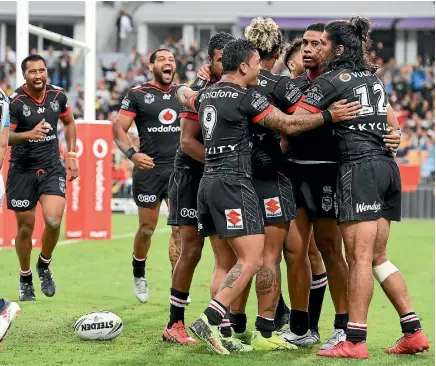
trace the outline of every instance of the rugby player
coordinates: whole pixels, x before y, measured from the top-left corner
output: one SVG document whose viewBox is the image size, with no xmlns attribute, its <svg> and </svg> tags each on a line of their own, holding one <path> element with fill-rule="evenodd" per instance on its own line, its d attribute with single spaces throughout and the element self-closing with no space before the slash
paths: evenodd
<svg viewBox="0 0 436 366">
<path fill-rule="evenodd" d="M 310 346 L 320 341 L 318 324 L 327 282 L 327 275 L 323 260 L 327 269 L 330 290 L 335 308 L 334 332 L 329 340 L 320 349 L 328 349 L 345 339 L 345 331 L 348 320 L 347 305 L 347 288 L 348 268 L 342 254 L 342 239 L 336 220 L 334 205 L 336 193 L 337 160 L 334 154 L 333 135 L 329 126 L 322 127 L 296 136 L 288 136 L 288 147 L 285 155 L 288 162 L 286 171 L 293 183 L 298 213 L 297 218 L 289 233 L 285 246 L 285 257 L 288 267 L 288 284 L 291 301 L 291 311 L 290 332 L 282 336 L 289 337 L 300 345 Z M 324 27 L 323 22 L 308 25 L 302 38 L 300 52 L 296 53 L 289 49 L 283 62 L 295 73 L 301 71 L 300 63 L 302 62 L 304 72 L 294 79 L 302 92 L 306 92 L 312 82 L 321 74 L 318 47 Z M 320 259 L 319 250 L 323 254 Z"/>
<path fill-rule="evenodd" d="M 158 220 L 161 203 L 164 199 L 168 203 L 168 182 L 173 169 L 174 156 L 179 145 L 180 123 L 178 116 L 180 107 L 175 97 L 173 83 L 176 67 L 175 59 L 172 53 L 166 49 L 158 49 L 151 54 L 149 67 L 155 79 L 130 89 L 123 100 L 117 119 L 114 125 L 114 140 L 119 148 L 134 164 L 132 189 L 135 202 L 138 208 L 139 227 L 134 239 L 132 264 L 134 280 L 134 292 L 138 300 L 145 304 L 148 300 L 148 287 L 145 273 L 146 261 L 151 242 L 151 238 L 156 227 Z M 177 226 L 172 228 L 169 247 L 170 261 L 173 269 L 177 260 L 180 249 L 180 240 Z M 132 124 L 135 120 L 140 140 L 140 147 L 139 152 L 134 148 L 128 135 L 128 131 Z"/>
<path fill-rule="evenodd" d="M 9 103 L 8 97 L 0 87 L 0 207 L 1 207 L 4 194 L 4 185 L 2 173 L 2 168 L 7 150 L 10 124 Z M 9 328 L 14 320 L 21 311 L 20 306 L 16 303 L 0 298 L 0 343 L 4 338 Z"/>
<path fill-rule="evenodd" d="M 304 100 L 300 101 L 296 113 L 317 113 L 331 103 L 342 98 L 352 101 L 358 99 L 363 107 L 356 119 L 333 126 L 334 130 L 339 160 L 339 170 L 337 189 L 338 221 L 345 244 L 346 259 L 349 266 L 348 297 L 349 320 L 346 332 L 346 340 L 337 344 L 333 348 L 319 351 L 320 356 L 343 358 L 368 358 L 368 350 L 366 345 L 367 329 L 367 314 L 373 291 L 373 275 L 379 283 L 399 314 L 401 327 L 404 335 L 395 346 L 386 350 L 387 353 L 399 354 L 420 352 L 429 348 L 429 343 L 421 328 L 421 324 L 412 306 L 404 279 L 399 271 L 387 258 L 386 249 L 391 221 L 401 221 L 401 182 L 400 175 L 391 150 L 384 144 L 383 137 L 388 125 L 400 128 L 389 104 L 384 86 L 375 73 L 377 68 L 371 61 L 367 49 L 370 39 L 371 25 L 367 19 L 356 17 L 346 21 L 333 21 L 327 24 L 320 40 L 321 56 L 324 74 L 318 77 L 311 85 Z"/>
<path fill-rule="evenodd" d="M 184 315 L 194 271 L 201 257 L 202 249 L 204 245 L 204 238 L 198 235 L 197 210 L 197 196 L 199 183 L 203 173 L 205 153 L 198 115 L 195 111 L 183 107 L 180 114 L 181 124 L 180 146 L 177 151 L 174 163 L 174 170 L 171 176 L 169 185 L 170 209 L 168 220 L 168 225 L 179 226 L 181 241 L 181 253 L 174 270 L 170 295 L 170 319 L 163 332 L 163 339 L 170 342 L 185 344 L 196 344 L 195 340 L 187 334 L 184 324 Z M 208 81 L 197 78 L 191 86 L 192 90 L 198 90 L 211 85 L 222 78 L 222 55 L 224 46 L 234 38 L 230 33 L 219 32 L 210 39 L 208 46 L 209 69 L 212 79 Z M 225 277 L 237 260 L 232 252 L 229 256 L 228 250 L 216 234 L 210 237 L 215 256 L 215 267 L 211 287 L 212 299 L 217 292 Z M 247 347 L 236 340 L 232 339 L 228 319 L 223 319 L 220 330 L 223 335 L 223 345 L 230 351 L 247 351 Z"/>
<path fill-rule="evenodd" d="M 210 349 L 220 354 L 229 354 L 222 344 L 218 328 L 227 312 L 228 307 L 242 294 L 250 280 L 263 266 L 264 229 L 261 209 L 251 180 L 251 146 L 250 123 L 258 123 L 272 129 L 276 129 L 285 134 L 295 134 L 322 125 L 325 118 L 328 122 L 353 118 L 359 108 L 359 103 L 330 107 L 332 110 L 323 112 L 313 119 L 301 119 L 286 115 L 270 104 L 267 98 L 256 91 L 253 87 L 257 85 L 257 76 L 259 72 L 260 58 L 255 46 L 248 40 L 239 39 L 228 43 L 224 49 L 222 62 L 224 75 L 220 82 L 197 93 L 185 86 L 178 88 L 177 96 L 184 106 L 198 111 L 205 147 L 205 166 L 198 193 L 198 220 L 199 234 L 204 237 L 217 233 L 222 238 L 226 238 L 229 246 L 234 252 L 238 260 L 227 276 L 218 292 L 205 311 L 190 327 L 198 337 L 206 342 Z"/>
<path fill-rule="evenodd" d="M 57 127 L 59 118 L 63 124 L 68 151 L 66 166 L 70 173 L 69 182 L 79 177 L 76 159 L 76 126 L 64 89 L 47 83 L 47 70 L 44 58 L 35 54 L 27 57 L 22 61 L 21 68 L 26 83 L 15 90 L 10 97 L 10 122 L 9 145 L 12 145 L 10 165 L 6 187 L 8 209 L 14 210 L 17 223 L 17 231 L 15 245 L 20 264 L 19 300 L 32 302 L 35 298 L 30 260 L 32 248 L 32 237 L 35 221 L 35 211 L 38 200 L 41 205 L 45 226 L 42 236 L 42 248 L 36 266 L 41 285 L 41 291 L 48 297 L 54 296 L 56 288 L 49 266 L 52 260 L 52 255 L 60 234 L 60 227 L 65 207 L 66 171 L 60 157 Z"/>
<path fill-rule="evenodd" d="M 291 227 L 288 241 L 292 244 L 291 248 L 295 248 L 295 243 L 300 241 L 303 235 L 308 232 L 307 225 L 313 226 L 312 232 L 309 243 L 309 257 L 312 274 L 312 281 L 308 305 L 309 315 L 309 328 L 314 339 L 319 341 L 318 325 L 327 281 L 323 258 L 327 266 L 327 271 L 330 290 L 336 311 L 333 334 L 320 349 L 329 349 L 341 341 L 345 339 L 345 331 L 348 320 L 347 307 L 347 283 L 348 269 L 342 254 L 342 238 L 336 223 L 336 214 L 330 209 L 330 215 L 324 212 L 327 207 L 327 201 L 322 205 L 322 200 L 326 201 L 326 197 L 321 198 L 316 196 L 328 196 L 324 190 L 324 184 L 328 184 L 335 193 L 336 186 L 337 165 L 335 157 L 331 155 L 330 151 L 334 150 L 334 143 L 330 133 L 323 135 L 323 130 L 308 131 L 297 137 L 290 139 L 289 148 L 286 154 L 291 162 L 289 169 L 289 173 L 298 172 L 294 176 L 296 188 L 297 205 L 306 211 L 306 215 L 300 215 L 296 221 L 297 225 Z M 312 81 L 321 74 L 318 45 L 325 25 L 321 23 L 316 23 L 308 26 L 301 41 L 301 46 L 298 53 L 294 43 L 285 51 L 284 62 L 292 74 L 299 76 L 295 80 L 304 93 L 309 87 Z M 397 148 L 401 137 L 389 126 L 385 142 L 388 147 Z M 321 175 L 323 182 L 318 184 L 320 167 L 333 173 Z M 335 160 L 331 163 L 322 163 L 329 154 Z M 307 149 L 314 144 L 319 147 L 315 152 Z M 301 65 L 308 70 L 300 75 L 296 74 L 302 69 Z M 316 245 L 323 251 L 322 259 Z M 310 220 L 303 220 L 307 215 L 309 211 Z M 315 244 L 314 233 L 318 239 L 319 243 Z"/>
</svg>

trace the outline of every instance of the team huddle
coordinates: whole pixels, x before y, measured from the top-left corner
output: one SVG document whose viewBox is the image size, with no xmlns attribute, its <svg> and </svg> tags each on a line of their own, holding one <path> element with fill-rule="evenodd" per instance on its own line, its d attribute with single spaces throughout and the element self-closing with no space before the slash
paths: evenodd
<svg viewBox="0 0 436 366">
<path fill-rule="evenodd" d="M 289 351 L 302 347 L 310 348 L 321 341 L 318 325 L 327 282 L 335 308 L 334 329 L 317 354 L 324 357 L 367 358 L 367 315 L 373 291 L 373 276 L 378 281 L 398 314 L 403 337 L 386 353 L 405 354 L 421 352 L 430 348 L 409 298 L 405 282 L 400 272 L 387 258 L 386 250 L 391 221 L 401 220 L 401 179 L 394 159 L 401 132 L 384 87 L 367 52 L 371 29 L 368 20 L 361 18 L 308 25 L 303 37 L 285 47 L 281 31 L 271 18 L 254 18 L 245 30 L 243 40 L 222 31 L 211 38 L 208 47 L 209 63 L 201 68 L 191 86 L 173 84 L 176 67 L 175 58 L 168 49 L 158 49 L 150 56 L 150 67 L 155 79 L 130 89 L 124 99 L 114 129 L 114 140 L 120 149 L 133 163 L 133 197 L 138 208 L 139 228 L 134 240 L 132 261 L 134 293 L 140 302 L 146 303 L 150 297 L 146 274 L 146 260 L 158 219 L 161 202 L 165 200 L 169 208 L 168 224 L 172 229 L 168 254 L 172 265 L 169 318 L 162 335 L 164 341 L 181 344 L 196 344 L 185 326 L 185 310 L 190 301 L 189 293 L 196 266 L 200 260 L 205 238 L 209 237 L 215 260 L 210 289 L 211 302 L 189 328 L 212 352 L 221 353 L 280 350 Z M 37 266 L 42 292 L 47 296 L 54 296 L 55 284 L 48 265 L 59 235 L 59 226 L 65 204 L 65 169 L 59 162 L 55 123 L 59 117 L 64 122 L 69 152 L 67 161 L 72 180 L 77 177 L 74 122 L 64 91 L 37 78 L 46 66 L 43 58 L 31 58 L 22 62 L 27 83 L 10 97 L 10 145 L 14 145 L 7 185 L 8 208 L 16 212 L 18 227 L 16 246 L 20 262 L 20 301 L 35 300 L 30 264 L 31 238 L 36 203 L 41 202 L 46 226 L 42 250 Z M 254 277 L 258 308 L 253 331 L 248 330 L 245 309 Z M 290 309 L 285 303 L 282 291 L 280 264 L 283 256 L 286 262 Z M 0 308 L 9 325 L 19 308 L 17 304 L 5 301 Z M 133 146 L 127 132 L 135 121 L 140 140 L 139 152 Z M 280 56 L 292 77 L 271 73 Z M 17 181 L 31 182 L 19 190 Z M 3 110 L 9 105 L 4 97 Z M 342 253 L 342 241 L 345 247 L 345 259 Z"/>
</svg>

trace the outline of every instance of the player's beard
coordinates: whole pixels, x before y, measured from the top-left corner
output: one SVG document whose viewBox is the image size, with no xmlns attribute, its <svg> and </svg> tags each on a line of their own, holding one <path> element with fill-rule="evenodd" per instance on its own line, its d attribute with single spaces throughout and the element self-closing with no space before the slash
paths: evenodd
<svg viewBox="0 0 436 366">
<path fill-rule="evenodd" d="M 169 82 L 164 80 L 163 77 L 163 73 L 162 71 L 158 73 L 158 72 L 155 71 L 153 72 L 155 80 L 160 84 L 164 86 L 166 86 L 171 85 L 174 79 L 174 78 L 175 75 L 173 71 L 171 78 Z"/>
<path fill-rule="evenodd" d="M 32 81 L 31 87 L 35 92 L 39 92 L 43 91 L 46 85 L 46 81 L 45 80 L 41 80 L 41 82 L 37 87 Z M 28 83 L 27 85 L 29 85 Z"/>
</svg>

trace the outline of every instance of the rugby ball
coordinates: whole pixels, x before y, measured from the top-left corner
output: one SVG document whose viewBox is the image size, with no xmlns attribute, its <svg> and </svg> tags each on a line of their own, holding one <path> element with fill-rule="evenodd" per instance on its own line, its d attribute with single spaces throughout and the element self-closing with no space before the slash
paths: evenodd
<svg viewBox="0 0 436 366">
<path fill-rule="evenodd" d="M 115 338 L 123 331 L 123 323 L 120 317 L 111 312 L 105 311 L 99 312 L 92 312 L 84 315 L 75 322 L 73 329 L 75 334 L 83 340 L 110 340 Z"/>
</svg>

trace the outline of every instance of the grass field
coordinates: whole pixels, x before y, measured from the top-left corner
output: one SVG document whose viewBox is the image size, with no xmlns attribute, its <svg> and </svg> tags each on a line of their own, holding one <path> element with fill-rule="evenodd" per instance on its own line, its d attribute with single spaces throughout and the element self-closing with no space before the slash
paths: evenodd
<svg viewBox="0 0 436 366">
<path fill-rule="evenodd" d="M 37 301 L 33 303 L 21 303 L 23 312 L 12 327 L 6 340 L 0 344 L 0 365 L 32 365 L 71 364 L 94 365 L 141 365 L 146 364 L 161 365 L 216 365 L 219 356 L 210 354 L 205 346 L 181 346 L 164 344 L 161 339 L 161 332 L 168 319 L 170 278 L 170 266 L 167 253 L 169 232 L 162 217 L 154 237 L 147 266 L 150 299 L 147 304 L 140 304 L 133 294 L 131 261 L 132 237 L 138 223 L 135 216 L 114 215 L 114 234 L 122 238 L 109 241 L 68 243 L 62 242 L 55 252 L 52 269 L 57 286 L 57 292 L 54 298 L 46 298 L 39 289 L 39 283 L 36 273 L 34 279 Z M 394 224 L 390 242 L 390 259 L 401 269 L 408 283 L 411 296 L 424 328 L 431 341 L 431 352 L 414 356 L 388 356 L 383 353 L 383 349 L 393 344 L 401 334 L 397 315 L 377 285 L 368 320 L 370 360 L 360 362 L 366 365 L 434 365 L 434 314 L 435 310 L 434 275 L 434 221 L 406 221 L 400 224 Z M 219 358 L 220 365 L 290 365 L 339 365 L 360 363 L 352 360 L 329 360 L 315 357 L 315 349 L 298 351 L 265 353 L 254 352 L 243 355 L 234 355 Z M 72 333 L 72 325 L 82 314 L 98 310 L 111 310 L 124 320 L 124 331 L 118 338 L 110 342 L 86 342 L 79 339 Z M 196 273 L 191 291 L 192 303 L 187 309 L 186 318 L 189 323 L 200 314 L 208 303 L 209 285 L 213 268 L 213 259 L 210 247 L 206 245 L 202 260 Z M 0 251 L 0 296 L 17 301 L 18 263 L 14 250 L 6 249 Z M 334 312 L 329 294 L 326 294 L 320 328 L 322 340 L 326 339 L 332 330 Z M 249 324 L 252 328 L 256 313 L 253 293 L 248 307 Z M 39 251 L 34 250 L 31 265 L 35 265 Z"/>
</svg>

